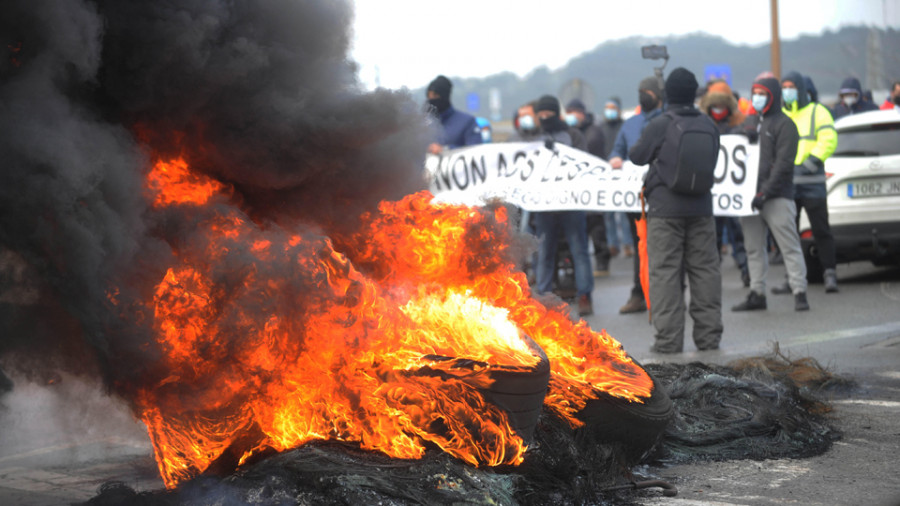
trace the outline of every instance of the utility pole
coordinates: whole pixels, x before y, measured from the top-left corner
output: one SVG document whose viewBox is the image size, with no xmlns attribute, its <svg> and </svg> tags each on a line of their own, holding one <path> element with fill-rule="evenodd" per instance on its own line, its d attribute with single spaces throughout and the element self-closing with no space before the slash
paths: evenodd
<svg viewBox="0 0 900 506">
<path fill-rule="evenodd" d="M 780 43 L 778 20 L 778 0 L 770 0 L 771 28 L 771 42 L 770 46 L 771 54 L 771 70 L 775 76 L 780 82 L 781 78 L 781 66 Z"/>
</svg>

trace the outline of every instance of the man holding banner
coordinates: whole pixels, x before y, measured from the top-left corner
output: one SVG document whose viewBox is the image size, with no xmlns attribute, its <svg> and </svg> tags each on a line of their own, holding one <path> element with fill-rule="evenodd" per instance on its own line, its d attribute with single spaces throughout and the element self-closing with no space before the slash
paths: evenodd
<svg viewBox="0 0 900 506">
<path fill-rule="evenodd" d="M 693 340 L 699 350 L 714 350 L 719 348 L 723 327 L 721 312 L 721 276 L 714 218 L 712 190 L 720 147 L 718 130 L 712 120 L 692 106 L 699 85 L 693 73 L 680 67 L 672 71 L 666 81 L 665 90 L 669 105 L 666 113 L 652 120 L 629 152 L 629 159 L 636 164 L 650 164 L 645 179 L 644 193 L 647 203 L 647 256 L 646 260 L 649 271 L 649 308 L 655 331 L 655 343 L 650 350 L 659 353 L 679 353 L 683 351 L 685 323 L 685 299 L 683 282 L 686 276 L 690 289 L 690 314 L 693 320 Z"/>
<path fill-rule="evenodd" d="M 560 229 L 564 234 L 573 258 L 577 302 L 579 316 L 585 316 L 593 314 L 591 295 L 594 285 L 591 265 L 588 251 L 586 213 L 579 210 L 566 210 L 534 213 L 535 230 L 540 241 L 536 274 L 536 290 L 538 294 L 550 292 L 553 287 L 553 279 L 557 264 L 558 236 Z M 556 143 L 583 150 L 587 147 L 584 138 L 577 130 L 571 129 L 560 117 L 561 108 L 557 98 L 546 94 L 537 101 L 536 112 L 549 149 L 553 150 Z"/>
</svg>

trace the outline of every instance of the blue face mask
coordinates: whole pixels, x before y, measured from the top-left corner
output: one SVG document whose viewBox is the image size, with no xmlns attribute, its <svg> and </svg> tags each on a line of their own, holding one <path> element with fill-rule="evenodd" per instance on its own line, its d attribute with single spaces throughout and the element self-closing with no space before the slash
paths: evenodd
<svg viewBox="0 0 900 506">
<path fill-rule="evenodd" d="M 569 126 L 574 127 L 578 125 L 578 119 L 576 115 L 567 113 L 564 117 L 565 121 Z"/>
<path fill-rule="evenodd" d="M 758 113 L 762 113 L 768 101 L 768 96 L 764 95 L 752 95 L 751 102 L 752 106 Z"/>
<path fill-rule="evenodd" d="M 604 112 L 606 119 L 612 121 L 618 119 L 619 115 L 619 113 L 617 109 L 605 109 Z"/>
<path fill-rule="evenodd" d="M 782 95 L 783 99 L 786 104 L 791 104 L 797 101 L 798 97 L 798 92 L 796 88 L 782 88 Z"/>
<path fill-rule="evenodd" d="M 523 130 L 530 131 L 535 130 L 536 126 L 534 119 L 534 117 L 529 115 L 519 116 L 519 128 Z"/>
</svg>

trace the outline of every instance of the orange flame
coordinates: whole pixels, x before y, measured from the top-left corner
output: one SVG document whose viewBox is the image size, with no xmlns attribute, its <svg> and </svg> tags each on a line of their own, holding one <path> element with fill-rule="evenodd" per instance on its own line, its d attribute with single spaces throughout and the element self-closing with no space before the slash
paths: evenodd
<svg viewBox="0 0 900 506">
<path fill-rule="evenodd" d="M 196 237 L 178 247 L 177 259 L 157 285 L 151 302 L 155 336 L 163 355 L 164 378 L 138 393 L 138 413 L 148 428 L 163 480 L 170 487 L 203 471 L 230 449 L 237 449 L 244 459 L 265 447 L 283 451 L 317 438 L 350 441 L 397 458 L 421 458 L 427 441 L 471 465 L 516 465 L 523 461 L 527 446 L 510 425 L 506 412 L 486 400 L 481 392 L 492 383 L 490 370 L 500 367 L 528 369 L 540 360 L 520 336 L 524 331 L 546 351 L 553 373 L 544 406 L 578 427 L 577 413 L 599 391 L 637 402 L 650 395 L 651 380 L 605 332 L 595 333 L 583 322 L 573 323 L 563 308 L 547 308 L 532 298 L 524 275 L 504 261 L 506 216 L 502 208 L 487 212 L 465 207 L 433 204 L 425 191 L 395 203 L 383 202 L 378 212 L 365 217 L 351 261 L 326 238 L 275 226 L 259 227 L 233 206 L 202 221 Z M 191 173 L 185 161 L 158 162 L 147 178 L 156 206 L 201 205 L 226 191 L 226 185 Z M 467 359 L 472 367 L 460 368 L 454 359 Z"/>
</svg>

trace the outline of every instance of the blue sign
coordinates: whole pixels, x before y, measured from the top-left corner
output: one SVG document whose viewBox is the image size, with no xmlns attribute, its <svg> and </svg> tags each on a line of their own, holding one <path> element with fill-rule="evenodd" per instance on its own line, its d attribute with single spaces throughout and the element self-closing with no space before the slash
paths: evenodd
<svg viewBox="0 0 900 506">
<path fill-rule="evenodd" d="M 711 64 L 705 66 L 704 77 L 706 82 L 716 79 L 721 79 L 726 81 L 730 87 L 732 84 L 732 73 L 731 66 L 727 64 Z"/>
<path fill-rule="evenodd" d="M 466 102 L 468 111 L 475 112 L 479 111 L 480 107 L 480 96 L 476 93 L 468 93 L 466 96 Z"/>
</svg>

